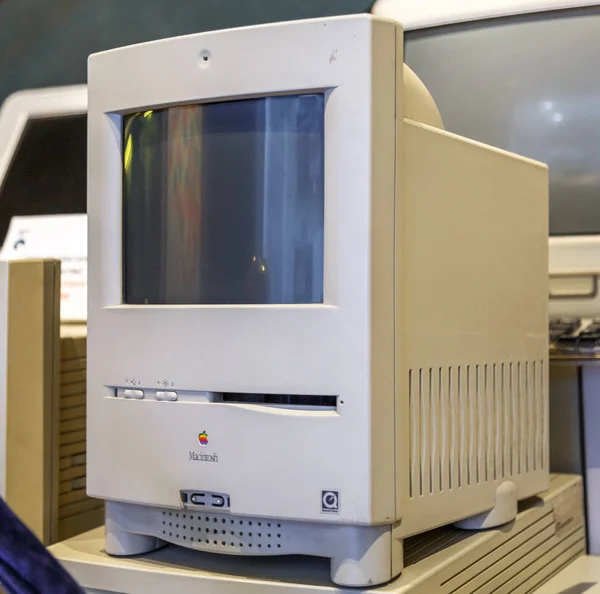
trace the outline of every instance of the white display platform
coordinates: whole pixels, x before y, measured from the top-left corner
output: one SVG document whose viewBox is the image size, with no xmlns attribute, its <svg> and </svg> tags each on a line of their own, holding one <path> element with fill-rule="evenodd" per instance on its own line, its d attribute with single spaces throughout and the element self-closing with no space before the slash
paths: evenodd
<svg viewBox="0 0 600 594">
<path fill-rule="evenodd" d="M 171 545 L 149 554 L 125 558 L 110 557 L 104 551 L 104 530 L 98 529 L 54 545 L 49 549 L 89 593 L 146 594 L 259 594 L 321 594 L 373 592 L 404 594 L 527 594 L 585 552 L 582 480 L 578 476 L 552 475 L 549 492 L 521 503 L 517 520 L 498 529 L 476 532 L 470 532 L 451 527 L 443 527 L 406 540 L 404 544 L 405 568 L 401 576 L 387 585 L 363 590 L 338 588 L 330 580 L 329 560 L 309 557 L 253 557 L 209 553 Z"/>
<path fill-rule="evenodd" d="M 360 590 L 339 590 L 332 586 L 330 579 L 330 564 L 328 560 L 309 557 L 297 557 L 290 559 L 283 557 L 259 558 L 210 554 L 174 546 L 168 546 L 152 553 L 136 557 L 121 558 L 111 557 L 104 552 L 104 528 L 99 528 L 52 546 L 49 549 L 63 564 L 75 579 L 91 594 L 108 592 L 122 594 L 179 594 L 200 592 L 204 594 L 263 594 L 283 593 L 294 594 L 308 592 L 314 594 L 340 592 L 353 592 L 357 594 Z"/>
<path fill-rule="evenodd" d="M 600 557 L 588 556 L 584 556 L 577 559 L 545 584 L 535 591 L 535 594 L 600 594 Z"/>
</svg>

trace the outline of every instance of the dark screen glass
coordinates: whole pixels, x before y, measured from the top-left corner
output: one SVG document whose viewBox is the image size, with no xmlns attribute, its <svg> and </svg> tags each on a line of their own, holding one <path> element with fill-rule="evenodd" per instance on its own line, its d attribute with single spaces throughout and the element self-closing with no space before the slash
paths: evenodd
<svg viewBox="0 0 600 594">
<path fill-rule="evenodd" d="M 124 247 L 123 302 L 131 304 L 235 304 L 320 303 L 323 299 L 324 191 L 324 96 L 320 94 L 273 97 L 169 108 L 124 116 L 123 161 L 123 241 Z"/>
<path fill-rule="evenodd" d="M 429 89 L 440 111 L 446 130 L 547 163 L 549 167 L 550 197 L 550 234 L 555 235 L 600 234 L 600 76 L 595 74 L 600 53 L 600 7 L 495 19 L 409 32 L 405 34 L 405 60 Z"/>
<path fill-rule="evenodd" d="M 36 119 L 28 121 L 0 188 L 0 245 L 4 242 L 10 221 L 13 216 L 61 214 L 77 214 L 86 212 L 87 122 L 86 115 L 68 117 Z"/>
</svg>

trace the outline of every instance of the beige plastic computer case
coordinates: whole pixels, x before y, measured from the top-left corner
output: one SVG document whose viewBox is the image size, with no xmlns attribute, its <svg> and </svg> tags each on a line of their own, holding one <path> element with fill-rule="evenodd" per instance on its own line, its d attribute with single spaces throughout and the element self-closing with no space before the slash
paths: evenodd
<svg viewBox="0 0 600 594">
<path fill-rule="evenodd" d="M 6 344 L 6 413 L 5 500 L 45 545 L 64 539 L 101 524 L 103 517 L 103 503 L 86 496 L 86 411 L 85 392 L 86 370 L 86 326 L 61 326 L 59 313 L 60 303 L 60 262 L 53 260 L 28 260 L 22 261 L 0 262 L 0 268 L 7 287 L 6 310 L 7 337 Z"/>
<path fill-rule="evenodd" d="M 444 132 L 435 104 L 421 83 L 407 70 L 404 84 L 402 27 L 366 14 L 205 33 L 112 50 L 89 57 L 89 113 L 88 494 L 106 499 L 107 552 L 122 555 L 145 552 L 169 542 L 200 550 L 239 555 L 309 554 L 331 558 L 332 581 L 353 586 L 380 584 L 400 574 L 403 563 L 402 542 L 406 537 L 473 516 L 464 526 L 491 527 L 513 520 L 519 500 L 544 491 L 548 485 L 547 402 L 547 170 L 544 165 Z M 324 264 L 322 304 L 124 304 L 123 279 L 123 173 L 139 151 L 122 122 L 128 113 L 150 121 L 161 108 L 281 94 L 324 93 Z M 256 396 L 285 395 L 283 406 Z M 201 194 L 200 208 L 219 197 Z M 153 232 L 153 245 L 165 239 Z"/>
</svg>

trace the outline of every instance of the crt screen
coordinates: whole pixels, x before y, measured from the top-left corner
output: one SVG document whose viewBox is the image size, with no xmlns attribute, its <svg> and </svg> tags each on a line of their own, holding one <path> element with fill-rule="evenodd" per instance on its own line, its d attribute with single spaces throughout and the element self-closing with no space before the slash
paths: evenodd
<svg viewBox="0 0 600 594">
<path fill-rule="evenodd" d="M 321 93 L 261 98 L 177 107 L 131 114 L 123 118 L 123 302 L 130 304 L 274 304 L 318 303 L 323 301 L 324 192 L 324 97 Z"/>
<path fill-rule="evenodd" d="M 77 214 L 86 212 L 87 124 L 86 115 L 55 118 L 31 119 L 26 125 L 16 150 L 11 160 L 3 181 L 0 179 L 0 245 L 4 242 L 10 221 L 13 216 L 60 214 Z"/>
<path fill-rule="evenodd" d="M 597 58 L 600 53 L 600 8 L 594 7 L 497 19 L 410 32 L 406 34 L 405 60 L 429 89 L 440 111 L 447 130 L 548 164 L 550 188 L 550 233 L 554 235 L 600 234 L 600 76 L 595 75 Z"/>
</svg>

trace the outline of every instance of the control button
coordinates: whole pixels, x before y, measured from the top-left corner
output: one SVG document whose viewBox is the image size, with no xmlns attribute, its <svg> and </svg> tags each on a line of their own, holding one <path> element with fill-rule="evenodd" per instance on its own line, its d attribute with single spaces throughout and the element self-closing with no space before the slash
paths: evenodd
<svg viewBox="0 0 600 594">
<path fill-rule="evenodd" d="M 143 390 L 133 389 L 125 389 L 123 392 L 123 396 L 126 398 L 142 399 L 144 398 L 144 394 Z"/>
<path fill-rule="evenodd" d="M 213 495 L 212 498 L 211 505 L 214 507 L 224 507 L 225 502 L 223 497 Z"/>
<path fill-rule="evenodd" d="M 162 401 L 175 401 L 179 398 L 177 392 L 173 391 L 157 391 L 156 394 L 156 399 Z"/>
<path fill-rule="evenodd" d="M 190 499 L 191 503 L 198 505 L 204 505 L 205 503 L 204 498 L 204 494 L 193 494 Z"/>
</svg>

